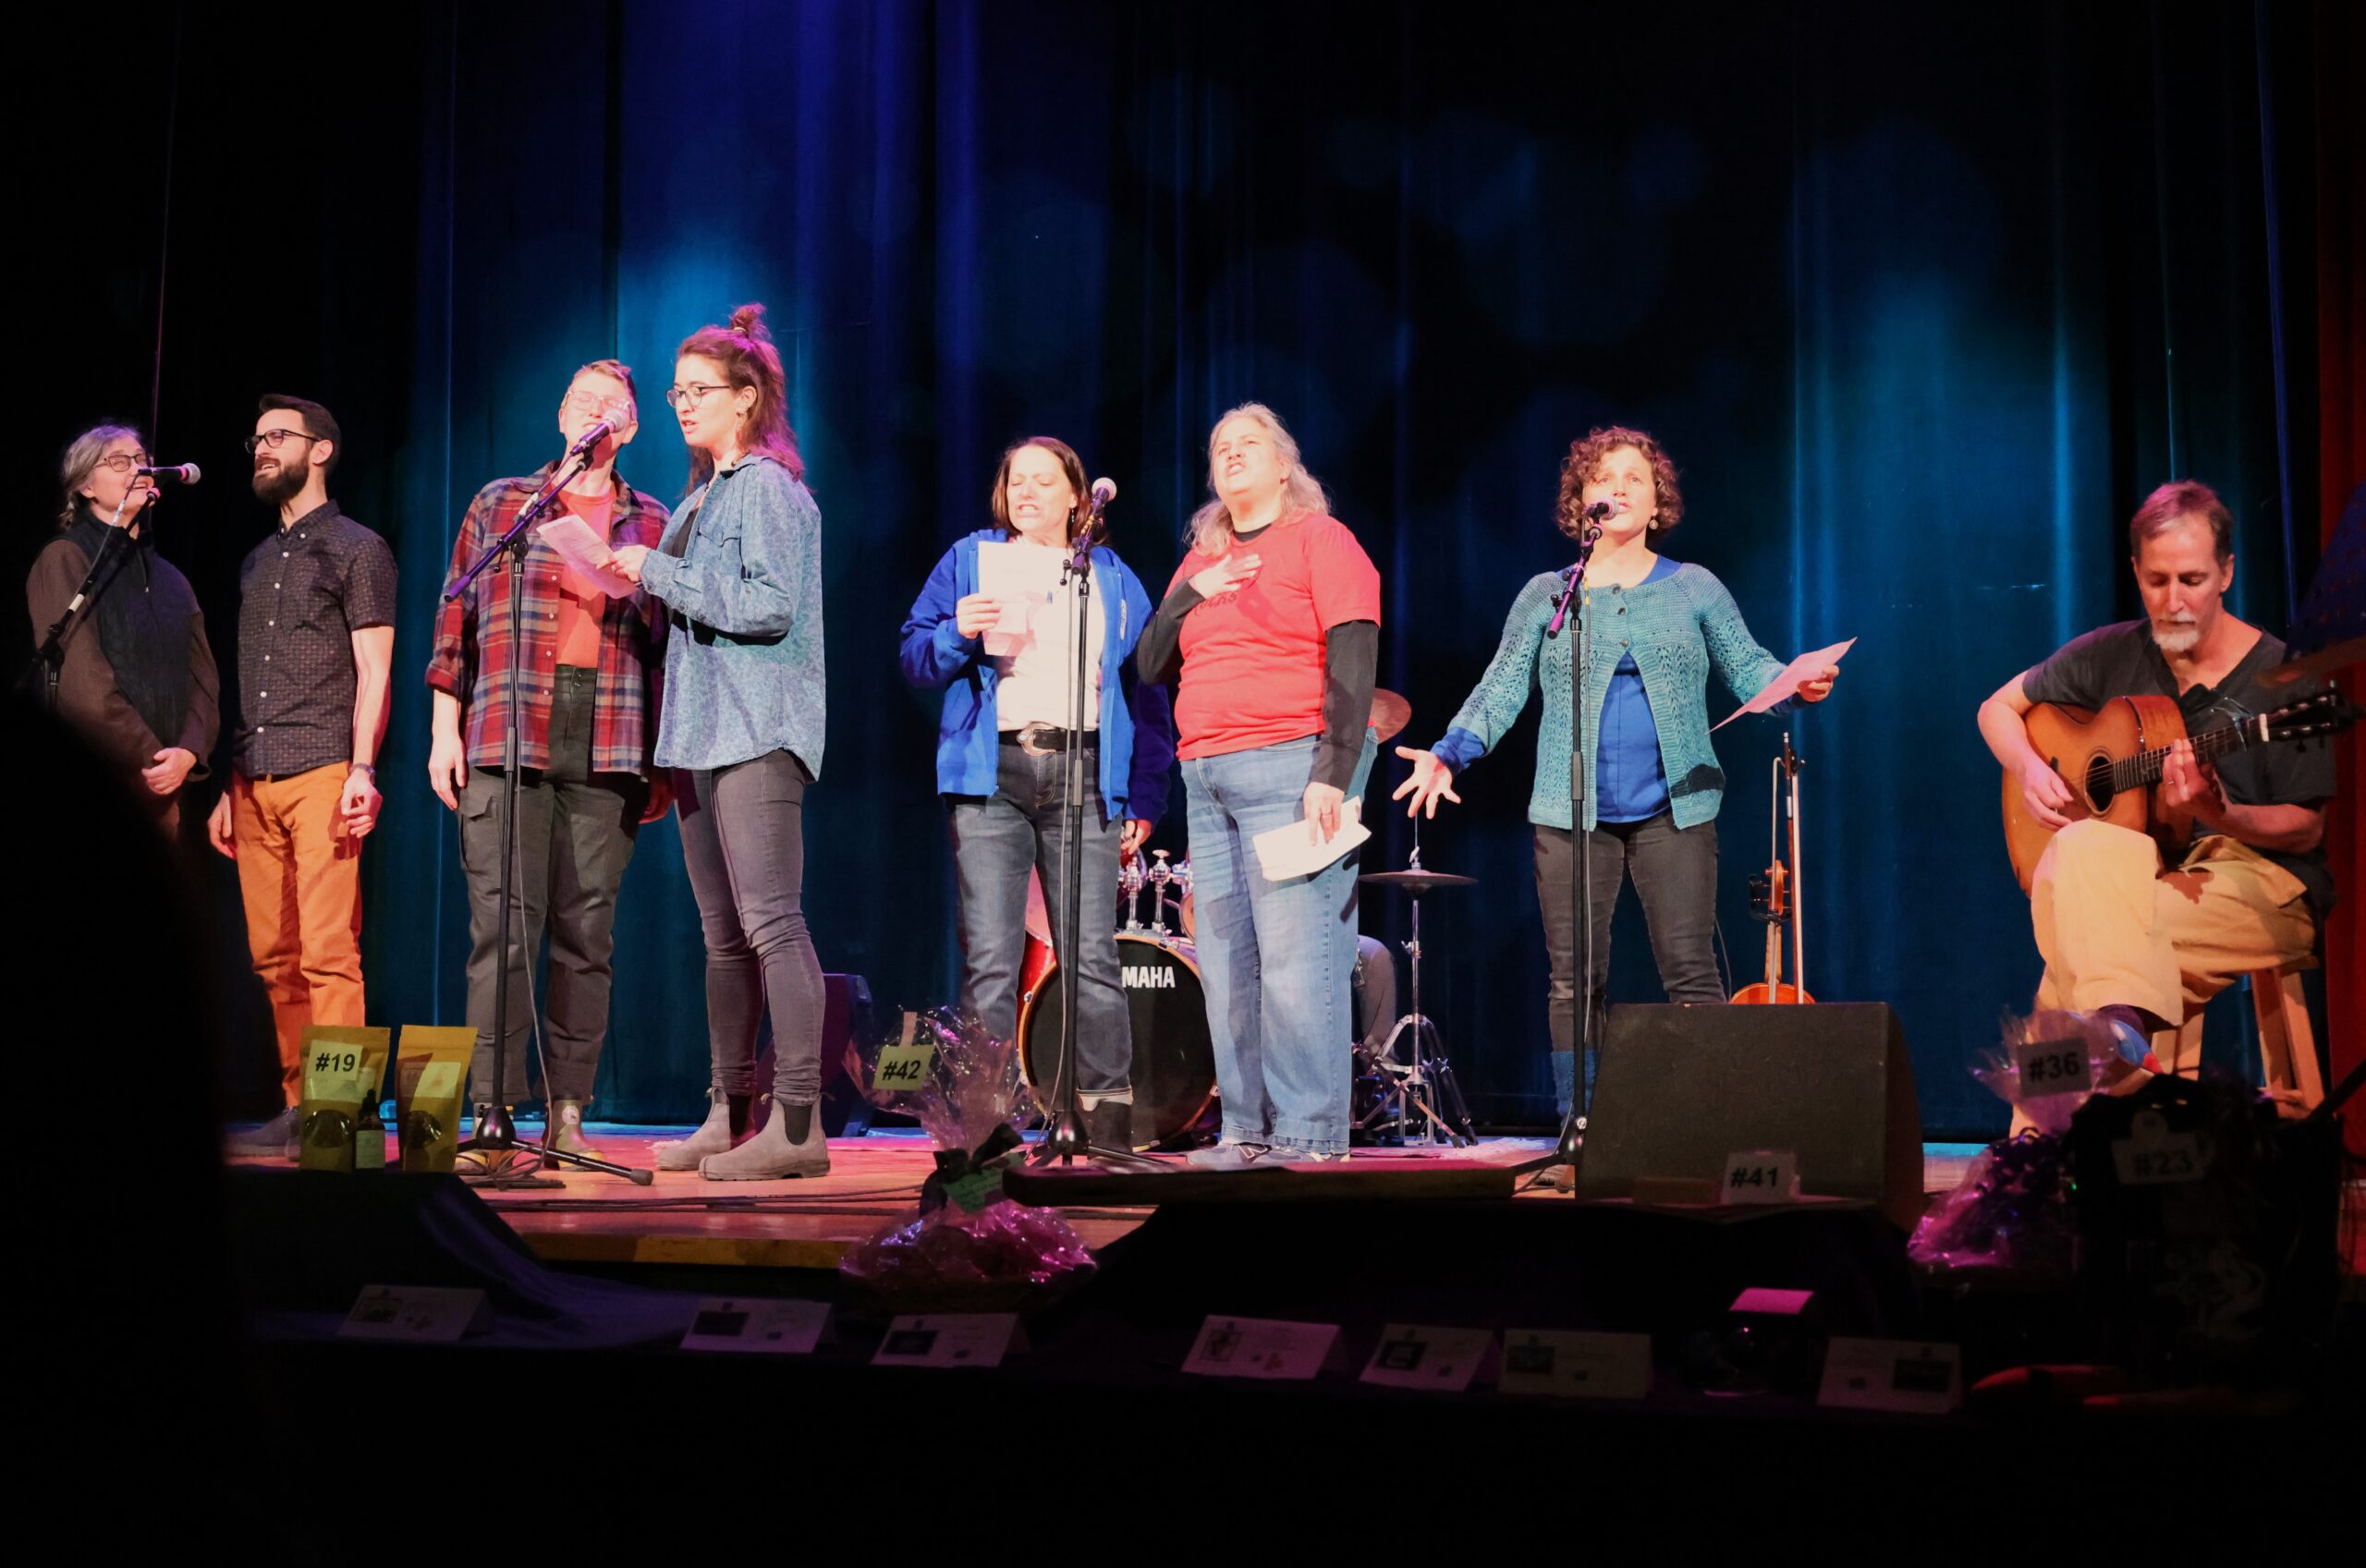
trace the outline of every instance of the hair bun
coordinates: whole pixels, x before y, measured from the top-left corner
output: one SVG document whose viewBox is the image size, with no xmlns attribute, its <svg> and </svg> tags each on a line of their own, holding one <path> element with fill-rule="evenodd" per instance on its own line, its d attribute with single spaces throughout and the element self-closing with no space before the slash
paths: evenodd
<svg viewBox="0 0 2366 1568">
<path fill-rule="evenodd" d="M 730 329 L 742 333 L 754 341 L 771 342 L 771 335 L 763 325 L 764 305 L 752 302 L 737 307 L 730 317 Z"/>
</svg>

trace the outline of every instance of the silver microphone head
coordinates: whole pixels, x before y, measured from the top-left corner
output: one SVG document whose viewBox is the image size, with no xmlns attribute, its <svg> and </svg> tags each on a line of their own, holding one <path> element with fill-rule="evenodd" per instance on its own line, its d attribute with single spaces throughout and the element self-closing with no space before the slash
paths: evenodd
<svg viewBox="0 0 2366 1568">
<path fill-rule="evenodd" d="M 1096 507 L 1105 506 L 1114 499 L 1117 492 L 1117 487 L 1113 480 L 1105 477 L 1095 479 L 1091 488 L 1091 500 Z"/>
</svg>

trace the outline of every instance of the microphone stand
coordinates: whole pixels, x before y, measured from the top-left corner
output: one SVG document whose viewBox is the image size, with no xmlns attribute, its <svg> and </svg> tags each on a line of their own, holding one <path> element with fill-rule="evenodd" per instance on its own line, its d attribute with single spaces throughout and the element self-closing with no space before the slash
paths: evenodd
<svg viewBox="0 0 2366 1568">
<path fill-rule="evenodd" d="M 510 554 L 508 624 L 513 662 L 506 707 L 500 829 L 501 853 L 493 1064 L 490 1103 L 479 1104 L 471 1137 L 456 1146 L 455 1154 L 477 1156 L 482 1173 L 468 1179 L 474 1185 L 516 1188 L 555 1187 L 563 1184 L 530 1174 L 518 1155 L 534 1153 L 544 1170 L 564 1164 L 625 1177 L 636 1185 L 652 1185 L 653 1173 L 552 1147 L 547 1130 L 541 1144 L 520 1139 L 514 1131 L 505 1096 L 513 906 L 513 871 L 517 858 L 517 802 L 519 784 L 520 691 L 525 678 L 522 600 L 525 563 L 531 547 L 525 532 L 548 508 L 565 486 L 592 466 L 589 448 L 571 451 L 543 487 L 520 510 L 511 529 L 480 554 L 445 593 L 446 600 L 460 600 L 498 558 Z"/>
<path fill-rule="evenodd" d="M 1591 835 L 1584 824 L 1590 770 L 1582 741 L 1590 625 L 1583 590 L 1584 578 L 1601 529 L 1598 524 L 1586 527 L 1578 561 L 1572 566 L 1546 636 L 1557 638 L 1564 620 L 1574 613 L 1575 628 L 1572 647 L 1569 788 L 1572 820 L 1570 900 L 1572 921 L 1572 994 L 1569 1002 L 1573 1067 L 1571 1103 L 1561 1126 L 1553 1162 L 1571 1165 L 1573 1191 L 1581 1162 L 1592 1095 L 1584 1067 L 1591 1052 L 1599 1071 L 1600 1043 L 1595 1037 L 1592 986 L 1593 946 L 1592 923 Z"/>
<path fill-rule="evenodd" d="M 1088 687 L 1092 551 L 1100 528 L 1100 508 L 1094 504 L 1078 528 L 1060 579 L 1071 589 L 1069 629 L 1073 654 L 1065 750 L 1062 830 L 1063 904 L 1055 918 L 1055 958 L 1061 1003 L 1061 1027 L 1047 1134 L 1028 1162 L 1037 1166 L 1088 1159 L 1106 1165 L 1157 1169 L 1159 1163 L 1126 1149 L 1091 1144 L 1082 1110 L 1076 1064 L 1081 1036 L 1079 992 L 1081 966 L 1082 848 L 1086 784 L 1082 721 Z"/>
<path fill-rule="evenodd" d="M 128 539 L 128 531 L 120 523 L 131 492 L 128 488 L 119 502 L 99 550 L 95 553 L 83 582 L 49 629 L 18 681 L 18 691 L 31 684 L 37 671 L 43 674 L 43 696 L 46 711 L 55 713 L 62 674 L 64 638 L 89 604 L 111 581 L 122 553 L 116 546 L 118 539 Z"/>
</svg>

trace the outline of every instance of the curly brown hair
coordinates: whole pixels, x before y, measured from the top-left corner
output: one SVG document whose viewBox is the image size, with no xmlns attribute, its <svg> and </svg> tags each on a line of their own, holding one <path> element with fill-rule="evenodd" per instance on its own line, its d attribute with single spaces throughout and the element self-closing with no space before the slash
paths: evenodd
<svg viewBox="0 0 2366 1568">
<path fill-rule="evenodd" d="M 1661 533 L 1675 527 L 1683 514 L 1683 503 L 1676 468 L 1663 447 L 1647 432 L 1626 427 L 1597 427 L 1581 439 L 1573 443 L 1560 470 L 1560 488 L 1555 508 L 1555 524 L 1564 534 L 1573 539 L 1583 538 L 1580 498 L 1585 485 L 1610 453 L 1625 446 L 1640 451 L 1652 467 L 1657 507 L 1649 527 Z"/>
</svg>

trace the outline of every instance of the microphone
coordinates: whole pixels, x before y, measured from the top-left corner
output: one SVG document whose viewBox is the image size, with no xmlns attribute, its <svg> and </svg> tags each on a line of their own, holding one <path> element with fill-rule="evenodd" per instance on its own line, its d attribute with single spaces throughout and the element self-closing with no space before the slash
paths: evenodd
<svg viewBox="0 0 2366 1568">
<path fill-rule="evenodd" d="M 186 485 L 198 483 L 201 476 L 200 467 L 194 463 L 174 466 L 154 466 L 139 468 L 136 472 L 161 480 L 167 480 Z"/>
<path fill-rule="evenodd" d="M 613 420 L 604 419 L 597 422 L 571 444 L 566 455 L 568 459 L 584 455 L 615 432 L 616 426 Z"/>
<path fill-rule="evenodd" d="M 1104 511 L 1117 492 L 1117 488 L 1113 480 L 1102 476 L 1093 481 L 1089 493 L 1089 505 L 1078 529 L 1078 538 L 1092 540 L 1105 534 Z"/>
<path fill-rule="evenodd" d="M 1557 638 L 1564 625 L 1570 607 L 1577 595 L 1586 562 L 1602 532 L 1602 522 L 1615 511 L 1610 502 L 1599 501 L 1585 507 L 1579 516 L 1585 525 L 1580 536 L 1581 554 L 1579 563 L 1564 572 L 1565 587 L 1556 601 L 1553 616 L 1545 633 L 1548 638 Z"/>
</svg>

